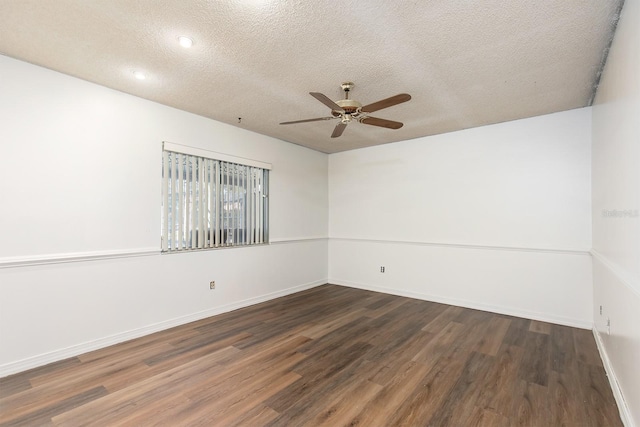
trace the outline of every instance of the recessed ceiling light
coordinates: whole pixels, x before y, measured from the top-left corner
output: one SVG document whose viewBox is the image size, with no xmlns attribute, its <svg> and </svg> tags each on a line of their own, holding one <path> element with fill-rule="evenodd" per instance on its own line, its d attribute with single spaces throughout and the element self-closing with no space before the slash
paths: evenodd
<svg viewBox="0 0 640 427">
<path fill-rule="evenodd" d="M 184 36 L 179 36 L 178 39 L 180 45 L 185 48 L 189 48 L 193 45 L 193 41 L 191 38 Z"/>
<path fill-rule="evenodd" d="M 141 80 L 145 80 L 146 78 L 145 74 L 143 72 L 139 71 L 134 71 L 133 74 L 136 79 Z"/>
</svg>

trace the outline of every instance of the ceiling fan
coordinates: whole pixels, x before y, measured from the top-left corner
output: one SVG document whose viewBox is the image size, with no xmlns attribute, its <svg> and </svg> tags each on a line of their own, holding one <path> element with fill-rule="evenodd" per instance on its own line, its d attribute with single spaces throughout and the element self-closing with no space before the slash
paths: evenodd
<svg viewBox="0 0 640 427">
<path fill-rule="evenodd" d="M 345 99 L 333 101 L 322 93 L 314 92 L 309 92 L 312 96 L 330 108 L 332 116 L 302 120 L 283 122 L 279 124 L 284 125 L 336 119 L 341 120 L 334 129 L 331 138 L 335 138 L 341 136 L 345 129 L 348 123 L 354 120 L 364 124 L 393 129 L 398 129 L 402 127 L 404 123 L 369 116 L 368 114 L 373 112 L 399 104 L 410 100 L 411 96 L 405 93 L 399 94 L 364 106 L 359 102 L 349 98 L 349 93 L 354 86 L 353 82 L 345 82 L 340 86 L 345 93 Z"/>
</svg>

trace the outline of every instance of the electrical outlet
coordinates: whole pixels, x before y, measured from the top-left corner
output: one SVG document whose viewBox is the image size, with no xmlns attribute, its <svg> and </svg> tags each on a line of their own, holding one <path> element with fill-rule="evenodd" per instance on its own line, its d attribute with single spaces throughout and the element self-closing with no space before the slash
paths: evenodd
<svg viewBox="0 0 640 427">
<path fill-rule="evenodd" d="M 609 317 L 607 317 L 607 324 L 606 322 L 607 330 L 607 335 L 610 335 L 611 333 L 611 322 Z"/>
<path fill-rule="evenodd" d="M 602 315 L 603 313 L 603 307 L 601 304 L 599 307 L 599 314 Z"/>
<path fill-rule="evenodd" d="M 211 290 L 215 289 L 215 281 L 211 281 L 210 284 L 210 289 L 213 289 Z"/>
<path fill-rule="evenodd" d="M 385 272 L 385 267 L 383 266 L 380 267 L 380 272 L 383 273 Z"/>
</svg>

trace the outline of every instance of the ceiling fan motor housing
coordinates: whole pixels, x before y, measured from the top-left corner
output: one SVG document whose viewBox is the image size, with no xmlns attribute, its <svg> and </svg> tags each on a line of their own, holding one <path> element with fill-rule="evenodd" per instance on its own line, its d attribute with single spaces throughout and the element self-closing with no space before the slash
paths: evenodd
<svg viewBox="0 0 640 427">
<path fill-rule="evenodd" d="M 344 110 L 344 113 L 353 115 L 359 113 L 361 108 L 362 108 L 362 104 L 354 100 L 348 99 L 342 99 L 344 100 L 339 100 L 335 102 L 338 105 Z M 332 110 L 332 114 L 337 117 L 342 115 L 343 113 L 338 111 Z"/>
</svg>

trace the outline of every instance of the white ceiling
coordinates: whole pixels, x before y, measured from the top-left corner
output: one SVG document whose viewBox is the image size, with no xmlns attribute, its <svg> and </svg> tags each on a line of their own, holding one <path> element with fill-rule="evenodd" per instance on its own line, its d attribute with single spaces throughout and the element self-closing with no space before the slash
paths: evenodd
<svg viewBox="0 0 640 427">
<path fill-rule="evenodd" d="M 233 0 L 0 0 L 0 53 L 49 68 L 131 94 L 317 150 L 330 153 L 561 111 L 590 105 L 623 0 L 371 0 L 365 1 Z M 352 122 L 340 138 L 330 139 L 336 120 L 281 126 L 279 122 L 327 116 L 330 110 L 308 94 L 319 91 L 335 101 L 342 98 L 340 82 L 356 82 L 350 97 L 366 104 L 406 91 L 413 100 L 372 114 L 377 117 L 404 122 L 404 128 L 392 130 Z M 177 36 L 186 34 L 195 41 L 190 50 L 180 47 Z M 148 79 L 139 82 L 132 74 L 136 69 L 145 72 Z"/>
</svg>

